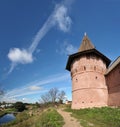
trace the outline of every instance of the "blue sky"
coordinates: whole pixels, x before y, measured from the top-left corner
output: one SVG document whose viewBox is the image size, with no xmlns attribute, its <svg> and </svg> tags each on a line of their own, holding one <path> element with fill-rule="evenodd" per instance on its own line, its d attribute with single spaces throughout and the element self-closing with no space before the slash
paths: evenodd
<svg viewBox="0 0 120 127">
<path fill-rule="evenodd" d="M 5 96 L 1 100 L 14 102 L 17 101 L 30 102 L 34 102 L 39 101 L 41 95 L 48 91 L 50 89 L 54 87 L 58 88 L 60 90 L 65 90 L 67 98 L 71 100 L 71 80 L 69 72 L 65 70 L 65 68 L 67 61 L 68 55 L 77 52 L 85 32 L 87 32 L 88 36 L 98 50 L 104 54 L 113 61 L 120 55 L 120 49 L 119 51 L 120 41 L 120 1 L 118 0 L 100 0 L 102 1 L 94 0 L 56 0 L 10 0 L 1 0 L 0 3 L 0 62 L 0 85 L 1 89 L 5 90 Z"/>
</svg>

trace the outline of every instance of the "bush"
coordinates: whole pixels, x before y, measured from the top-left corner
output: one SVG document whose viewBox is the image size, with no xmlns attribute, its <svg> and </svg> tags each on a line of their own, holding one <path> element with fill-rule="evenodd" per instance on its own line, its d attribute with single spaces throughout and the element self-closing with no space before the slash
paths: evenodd
<svg viewBox="0 0 120 127">
<path fill-rule="evenodd" d="M 14 104 L 15 110 L 16 108 L 18 112 L 21 112 L 25 110 L 25 104 L 21 102 L 17 102 Z"/>
</svg>

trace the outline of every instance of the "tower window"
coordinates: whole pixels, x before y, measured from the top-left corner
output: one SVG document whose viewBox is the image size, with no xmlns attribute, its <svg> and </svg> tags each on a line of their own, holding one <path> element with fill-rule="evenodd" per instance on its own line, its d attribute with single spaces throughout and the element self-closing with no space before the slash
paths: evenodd
<svg viewBox="0 0 120 127">
<path fill-rule="evenodd" d="M 78 81 L 77 77 L 76 79 L 76 83 Z"/>
<path fill-rule="evenodd" d="M 77 72 L 77 69 L 75 69 L 75 72 Z"/>
<path fill-rule="evenodd" d="M 96 58 L 94 54 L 90 57 L 93 59 L 95 59 Z"/>
<path fill-rule="evenodd" d="M 86 70 L 86 67 L 84 65 L 84 70 Z"/>
<path fill-rule="evenodd" d="M 94 66 L 94 70 L 96 70 L 96 66 Z"/>
<path fill-rule="evenodd" d="M 90 59 L 90 56 L 88 55 L 85 57 L 88 59 Z"/>
</svg>

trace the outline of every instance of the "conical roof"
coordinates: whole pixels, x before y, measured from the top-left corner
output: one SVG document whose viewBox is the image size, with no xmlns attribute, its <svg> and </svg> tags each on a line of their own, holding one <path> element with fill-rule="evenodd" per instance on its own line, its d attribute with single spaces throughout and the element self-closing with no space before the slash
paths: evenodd
<svg viewBox="0 0 120 127">
<path fill-rule="evenodd" d="M 96 48 L 95 47 L 90 40 L 86 34 L 86 32 L 83 38 L 82 42 L 78 51 L 79 52 L 85 51 L 88 50 Z"/>
<path fill-rule="evenodd" d="M 87 36 L 86 33 L 83 38 L 82 42 L 78 51 L 78 52 L 71 55 L 69 57 L 67 62 L 66 69 L 70 71 L 71 69 L 71 65 L 73 61 L 81 56 L 88 54 L 94 54 L 98 56 L 103 59 L 103 60 L 106 64 L 107 68 L 109 66 L 110 62 L 111 62 L 109 58 L 108 58 L 100 52 L 99 51 L 95 49 L 95 47 Z"/>
</svg>

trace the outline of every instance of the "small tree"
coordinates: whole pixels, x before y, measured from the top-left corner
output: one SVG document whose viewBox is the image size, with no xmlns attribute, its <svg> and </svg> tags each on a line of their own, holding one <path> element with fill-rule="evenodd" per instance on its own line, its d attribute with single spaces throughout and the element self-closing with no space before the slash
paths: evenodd
<svg viewBox="0 0 120 127">
<path fill-rule="evenodd" d="M 53 88 L 51 89 L 46 93 L 41 96 L 41 101 L 42 99 L 43 103 L 50 103 L 54 104 L 56 101 L 58 97 L 58 94 L 59 90 L 57 88 Z"/>
<path fill-rule="evenodd" d="M 53 88 L 51 89 L 50 89 L 48 93 L 52 103 L 55 103 L 56 99 L 57 101 L 59 90 L 57 88 Z"/>
<path fill-rule="evenodd" d="M 37 102 L 35 103 L 36 107 L 40 107 L 40 104 Z"/>
<path fill-rule="evenodd" d="M 43 94 L 41 97 L 41 99 L 43 103 L 47 103 L 51 101 L 50 100 L 49 93 L 45 93 L 47 94 Z"/>
<path fill-rule="evenodd" d="M 54 103 L 58 102 L 62 104 L 65 98 L 65 92 L 63 91 L 58 92 L 60 91 L 57 89 L 57 88 L 53 88 L 51 89 L 46 93 L 41 96 L 40 102 L 42 102 L 44 104 L 50 104 L 48 103 L 52 104 L 56 104 Z"/>
<path fill-rule="evenodd" d="M 17 110 L 17 111 L 21 112 L 25 110 L 25 104 L 22 102 L 16 102 L 14 105 L 14 106 Z"/>
<path fill-rule="evenodd" d="M 65 98 L 65 93 L 66 92 L 62 91 L 58 94 L 58 99 L 60 104 L 62 104 Z"/>
</svg>

